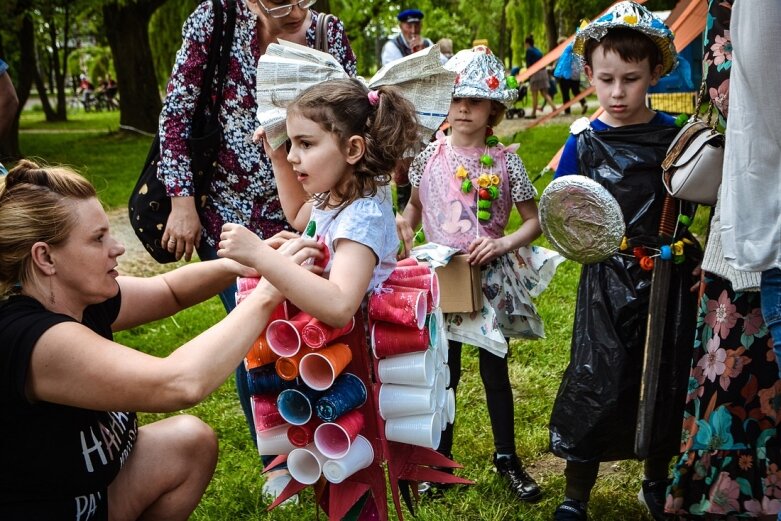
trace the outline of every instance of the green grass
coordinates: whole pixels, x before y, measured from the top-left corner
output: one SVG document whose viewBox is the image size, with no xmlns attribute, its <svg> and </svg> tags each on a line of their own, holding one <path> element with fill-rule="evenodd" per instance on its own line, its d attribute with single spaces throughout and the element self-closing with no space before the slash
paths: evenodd
<svg viewBox="0 0 781 521">
<path fill-rule="evenodd" d="M 23 113 L 20 123 L 20 146 L 24 155 L 45 161 L 50 164 L 68 164 L 89 178 L 98 191 L 101 199 L 108 208 L 116 208 L 126 206 L 129 195 L 139 175 L 153 138 L 119 131 L 119 112 L 86 113 L 80 111 L 69 115 L 69 122 L 46 123 L 43 113 Z"/>
<path fill-rule="evenodd" d="M 479 378 L 475 348 L 464 348 L 454 452 L 456 459 L 466 467 L 459 474 L 474 481 L 476 485 L 451 489 L 440 499 L 420 504 L 416 515 L 420 521 L 510 520 L 549 521 L 556 505 L 562 500 L 564 483 L 562 461 L 548 453 L 547 425 L 552 404 L 568 358 L 579 265 L 566 260 L 560 267 L 550 287 L 537 300 L 538 309 L 545 321 L 547 338 L 534 341 L 514 341 L 511 346 L 510 373 L 515 395 L 516 439 L 519 454 L 543 488 L 545 495 L 541 502 L 533 505 L 522 504 L 515 500 L 491 471 L 492 441 L 483 391 Z M 250 440 L 231 377 L 209 398 L 189 412 L 200 417 L 215 428 L 220 440 L 221 454 L 215 476 L 192 519 L 205 521 L 274 519 L 295 521 L 314 518 L 312 490 L 305 491 L 301 505 L 267 513 L 260 497 L 261 483 L 259 458 Z M 50 125 L 40 122 L 41 114 L 24 117 L 22 128 L 35 130 L 80 128 L 82 132 L 23 133 L 20 139 L 24 152 L 55 162 L 68 163 L 87 173 L 100 189 L 104 201 L 111 207 L 123 206 L 145 157 L 150 139 L 105 132 L 83 132 L 99 124 L 114 130 L 109 116 L 78 113 L 73 123 Z M 162 357 L 224 316 L 219 299 L 214 298 L 199 306 L 182 312 L 174 317 L 118 334 L 116 341 Z M 594 491 L 589 509 L 591 519 L 606 521 L 650 519 L 635 498 L 643 471 L 637 461 L 606 465 Z M 566 123 L 539 127 L 517 135 L 521 155 L 533 179 L 566 138 L 568 129 Z M 536 185 L 540 192 L 552 177 L 548 173 Z M 141 422 L 148 423 L 161 416 L 142 413 Z M 519 225 L 516 214 L 509 227 Z M 547 246 L 542 237 L 537 243 Z"/>
</svg>

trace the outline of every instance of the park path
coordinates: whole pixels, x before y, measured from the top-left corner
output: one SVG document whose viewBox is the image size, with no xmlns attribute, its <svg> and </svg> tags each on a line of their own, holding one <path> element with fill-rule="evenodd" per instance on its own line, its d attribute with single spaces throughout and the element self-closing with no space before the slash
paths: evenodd
<svg viewBox="0 0 781 521">
<path fill-rule="evenodd" d="M 166 272 L 183 263 L 165 264 L 159 264 L 149 255 L 135 234 L 130 224 L 127 208 L 123 207 L 107 211 L 111 234 L 125 246 L 125 252 L 118 260 L 119 265 L 117 269 L 121 275 L 147 276 Z"/>
</svg>

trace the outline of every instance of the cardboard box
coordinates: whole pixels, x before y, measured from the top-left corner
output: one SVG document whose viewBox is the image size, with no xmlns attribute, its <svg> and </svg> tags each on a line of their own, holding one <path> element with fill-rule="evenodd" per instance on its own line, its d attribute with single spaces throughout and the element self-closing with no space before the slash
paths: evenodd
<svg viewBox="0 0 781 521">
<path fill-rule="evenodd" d="M 443 313 L 456 312 L 471 312 L 479 310 L 482 305 L 481 271 L 479 266 L 472 266 L 468 263 L 466 254 L 453 256 L 447 265 L 436 269 L 439 283 L 440 295 L 440 306 Z"/>
</svg>

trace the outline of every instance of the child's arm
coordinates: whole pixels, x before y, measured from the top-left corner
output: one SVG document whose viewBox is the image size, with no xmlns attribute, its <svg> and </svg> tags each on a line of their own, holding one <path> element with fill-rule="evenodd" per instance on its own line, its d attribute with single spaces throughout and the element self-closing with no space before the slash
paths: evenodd
<svg viewBox="0 0 781 521">
<path fill-rule="evenodd" d="M 469 263 L 475 265 L 483 265 L 504 254 L 530 244 L 541 235 L 537 206 L 534 199 L 529 199 L 524 201 L 516 202 L 516 206 L 522 219 L 522 225 L 514 232 L 500 238 L 479 237 L 469 246 L 468 259 Z"/>
<path fill-rule="evenodd" d="M 253 140 L 256 144 L 262 140 L 264 149 L 271 162 L 277 186 L 278 193 L 283 212 L 290 225 L 299 232 L 303 232 L 310 219 L 312 207 L 311 198 L 297 180 L 291 164 L 287 160 L 287 147 L 281 146 L 274 151 L 270 146 L 263 130 L 260 126 L 253 135 Z"/>
<path fill-rule="evenodd" d="M 577 139 L 575 135 L 570 134 L 564 146 L 554 177 L 557 178 L 566 175 L 575 175 L 580 174 L 577 152 Z"/>
<path fill-rule="evenodd" d="M 412 186 L 410 198 L 402 214 L 396 215 L 396 222 L 397 230 L 403 249 L 400 258 L 404 258 L 408 256 L 413 244 L 415 231 L 421 222 L 422 216 L 422 206 L 419 194 L 419 188 Z"/>
<path fill-rule="evenodd" d="M 256 235 L 239 224 L 224 224 L 217 256 L 230 258 L 256 269 L 289 300 L 297 307 L 333 327 L 342 327 L 348 323 L 359 307 L 370 281 L 377 259 L 373 251 L 365 245 L 346 239 L 341 239 L 336 243 L 330 277 L 326 279 L 293 262 L 290 257 L 285 257 L 266 244 Z"/>
</svg>

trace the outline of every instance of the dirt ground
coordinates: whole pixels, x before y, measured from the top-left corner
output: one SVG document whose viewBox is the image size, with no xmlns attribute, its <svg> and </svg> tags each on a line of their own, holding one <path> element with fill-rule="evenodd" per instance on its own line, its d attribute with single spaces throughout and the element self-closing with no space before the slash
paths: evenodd
<svg viewBox="0 0 781 521">
<path fill-rule="evenodd" d="M 161 265 L 157 263 L 146 251 L 130 226 L 127 208 L 118 208 L 107 212 L 110 228 L 112 235 L 124 244 L 126 251 L 119 259 L 119 265 L 117 269 L 121 275 L 147 276 L 169 271 L 184 262 Z"/>
</svg>

